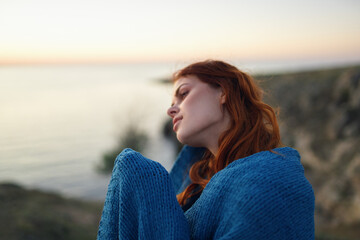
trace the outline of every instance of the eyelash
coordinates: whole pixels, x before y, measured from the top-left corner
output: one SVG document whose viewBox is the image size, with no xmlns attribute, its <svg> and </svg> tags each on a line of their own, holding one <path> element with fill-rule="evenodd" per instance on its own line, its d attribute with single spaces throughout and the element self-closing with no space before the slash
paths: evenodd
<svg viewBox="0 0 360 240">
<path fill-rule="evenodd" d="M 183 99 L 189 92 L 190 91 L 185 91 L 179 95 L 182 97 Z"/>
</svg>

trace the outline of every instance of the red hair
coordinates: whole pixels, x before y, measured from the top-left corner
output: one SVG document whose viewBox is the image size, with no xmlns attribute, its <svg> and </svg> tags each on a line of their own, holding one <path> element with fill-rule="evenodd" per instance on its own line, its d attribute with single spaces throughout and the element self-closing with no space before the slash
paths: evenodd
<svg viewBox="0 0 360 240">
<path fill-rule="evenodd" d="M 235 160 L 249 156 L 260 151 L 271 150 L 281 145 L 279 128 L 273 108 L 263 102 L 262 99 L 263 91 L 257 85 L 252 77 L 229 64 L 221 61 L 209 60 L 192 64 L 174 73 L 173 78 L 174 83 L 180 78 L 185 76 L 194 75 L 201 81 L 209 84 L 214 87 L 221 87 L 225 96 L 225 107 L 229 113 L 231 121 L 229 129 L 222 133 L 218 140 L 219 149 L 215 157 L 209 150 L 205 152 L 203 159 L 193 164 L 190 170 L 189 175 L 192 182 L 183 192 L 177 195 L 178 202 L 183 206 L 190 197 L 199 193 L 203 190 L 213 175 L 223 169 L 229 164 Z"/>
</svg>

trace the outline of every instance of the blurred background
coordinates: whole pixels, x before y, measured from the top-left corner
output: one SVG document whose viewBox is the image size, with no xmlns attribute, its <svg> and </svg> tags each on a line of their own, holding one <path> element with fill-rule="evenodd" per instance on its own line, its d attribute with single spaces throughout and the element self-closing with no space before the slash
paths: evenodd
<svg viewBox="0 0 360 240">
<path fill-rule="evenodd" d="M 316 197 L 316 239 L 360 239 L 360 2 L 356 0 L 292 0 L 216 1 L 212 0 L 182 1 L 65 0 L 59 1 L 31 0 L 0 0 L 0 239 L 95 239 L 114 157 L 125 147 L 133 147 L 170 170 L 179 147 L 170 132 L 166 111 L 171 101 L 172 87 L 168 80 L 173 72 L 193 62 L 208 59 L 222 59 L 255 76 L 266 91 L 265 101 L 279 108 L 283 143 L 300 151 L 307 178 L 312 183 Z"/>
</svg>

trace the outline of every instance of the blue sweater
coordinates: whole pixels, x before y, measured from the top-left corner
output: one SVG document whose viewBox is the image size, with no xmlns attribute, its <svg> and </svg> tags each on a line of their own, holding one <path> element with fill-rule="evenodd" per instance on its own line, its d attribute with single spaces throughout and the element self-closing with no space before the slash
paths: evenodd
<svg viewBox="0 0 360 240">
<path fill-rule="evenodd" d="M 176 200 L 176 193 L 180 192 L 191 182 L 188 176 L 189 169 L 194 162 L 200 159 L 203 149 L 185 146 L 179 155 L 170 174 L 158 163 L 144 157 L 139 153 L 127 148 L 117 157 L 108 189 L 98 233 L 98 239 L 238 239 L 252 240 L 259 239 L 273 240 L 292 239 L 314 239 L 314 194 L 311 186 L 304 176 L 304 171 L 297 151 L 288 147 L 274 149 L 278 154 L 267 151 L 257 153 L 248 157 L 236 160 L 212 177 L 200 196 L 192 206 L 184 212 Z"/>
</svg>

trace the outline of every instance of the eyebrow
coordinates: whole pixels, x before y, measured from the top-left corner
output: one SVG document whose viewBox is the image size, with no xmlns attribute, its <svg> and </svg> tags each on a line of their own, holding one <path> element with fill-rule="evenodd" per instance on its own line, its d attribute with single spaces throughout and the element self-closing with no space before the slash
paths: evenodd
<svg viewBox="0 0 360 240">
<path fill-rule="evenodd" d="M 180 89 L 183 85 L 187 85 L 189 83 L 184 83 L 180 85 L 175 92 L 175 96 L 178 96 L 179 94 Z"/>
</svg>

